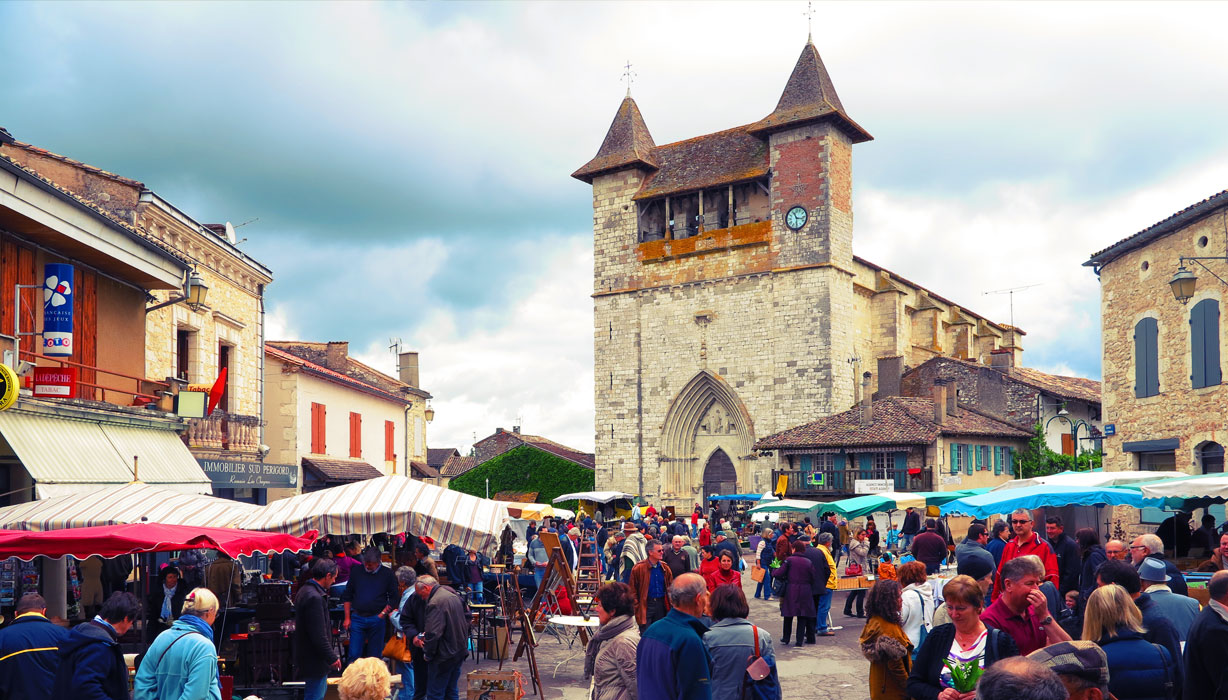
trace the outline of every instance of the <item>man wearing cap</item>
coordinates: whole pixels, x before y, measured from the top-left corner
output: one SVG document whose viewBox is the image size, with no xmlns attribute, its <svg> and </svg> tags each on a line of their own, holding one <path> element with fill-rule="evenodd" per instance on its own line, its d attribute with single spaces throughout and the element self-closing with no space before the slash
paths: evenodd
<svg viewBox="0 0 1228 700">
<path fill-rule="evenodd" d="M 1066 689 L 1053 671 L 1030 659 L 1022 657 L 1011 657 L 1002 660 L 985 670 L 977 684 L 975 694 L 969 693 L 969 697 L 974 696 L 978 700 L 1065 700 L 1068 696 Z"/>
<path fill-rule="evenodd" d="M 985 605 L 987 608 L 995 570 L 991 561 L 987 562 L 978 557 L 967 557 L 957 560 L 957 575 L 967 575 L 977 582 L 981 589 L 986 601 Z M 935 610 L 932 623 L 933 627 L 952 622 L 944 602 Z"/>
<path fill-rule="evenodd" d="M 1133 599 L 1141 614 L 1145 630 L 1143 637 L 1146 641 L 1163 646 L 1173 659 L 1180 658 L 1182 653 L 1179 636 L 1174 625 L 1166 619 L 1161 611 L 1154 603 L 1150 595 L 1142 593 L 1140 579 L 1137 571 L 1129 563 L 1113 560 L 1107 560 L 1097 569 L 1096 578 L 1098 586 L 1116 584 L 1122 587 Z M 1176 664 L 1177 688 L 1181 685 L 1182 665 Z"/>
<path fill-rule="evenodd" d="M 1142 594 L 1150 597 L 1152 603 L 1162 616 L 1173 625 L 1181 642 L 1186 641 L 1189 628 L 1199 613 L 1199 603 L 1191 598 L 1173 593 L 1166 583 L 1172 578 L 1167 574 L 1163 563 L 1151 558 L 1143 560 L 1137 572 L 1142 583 Z"/>
<path fill-rule="evenodd" d="M 968 529 L 967 536 L 955 549 L 956 562 L 958 567 L 962 567 L 966 560 L 976 559 L 987 565 L 991 571 L 996 568 L 993 555 L 987 548 L 989 541 L 989 533 L 984 524 L 978 523 L 972 523 Z"/>
<path fill-rule="evenodd" d="M 1037 662 L 1053 671 L 1066 688 L 1070 700 L 1103 700 L 1109 697 L 1109 681 L 1110 675 L 1106 653 L 1096 643 L 1089 641 L 1070 641 L 1053 644 L 1031 653 L 1027 658 Z"/>
<path fill-rule="evenodd" d="M 1206 700 L 1228 698 L 1228 674 L 1224 673 L 1228 657 L 1228 571 L 1220 571 L 1213 575 L 1207 586 L 1210 598 L 1209 603 L 1190 627 L 1184 655 L 1185 678 L 1184 691 L 1184 700 Z"/>
</svg>

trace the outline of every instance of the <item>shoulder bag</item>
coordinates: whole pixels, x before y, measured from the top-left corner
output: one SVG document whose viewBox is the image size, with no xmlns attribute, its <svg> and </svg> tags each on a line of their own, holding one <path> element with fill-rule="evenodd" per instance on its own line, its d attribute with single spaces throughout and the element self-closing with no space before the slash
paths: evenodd
<svg viewBox="0 0 1228 700">
<path fill-rule="evenodd" d="M 748 659 L 748 665 L 743 680 L 741 696 L 743 700 L 778 700 L 781 696 L 781 690 L 777 681 L 771 674 L 771 668 L 761 655 L 759 639 L 759 627 L 752 625 L 754 639 L 753 654 Z"/>
</svg>

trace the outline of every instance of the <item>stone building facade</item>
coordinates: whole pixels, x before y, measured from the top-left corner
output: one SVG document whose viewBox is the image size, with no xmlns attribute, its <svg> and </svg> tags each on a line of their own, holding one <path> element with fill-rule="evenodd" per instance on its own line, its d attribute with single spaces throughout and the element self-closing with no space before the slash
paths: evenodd
<svg viewBox="0 0 1228 700">
<path fill-rule="evenodd" d="M 1008 351 L 1018 364 L 1021 331 L 988 320 L 853 254 L 852 146 L 872 138 L 846 114 L 814 45 L 805 45 L 774 111 L 760 122 L 657 147 L 633 98 L 623 100 L 597 155 L 572 176 L 592 185 L 594 220 L 595 379 L 597 483 L 685 507 L 716 491 L 767 491 L 772 470 L 753 448 L 757 437 L 848 408 L 859 400 L 859 375 L 882 357 L 897 357 L 910 366 L 939 355 L 986 361 L 992 351 Z"/>
<path fill-rule="evenodd" d="M 1219 318 L 1227 287 L 1214 276 L 1225 278 L 1228 272 L 1223 259 L 1185 263 L 1185 269 L 1198 277 L 1192 296 L 1183 303 L 1177 300 L 1169 284 L 1184 257 L 1228 257 L 1228 231 L 1224 224 L 1228 211 L 1227 190 L 1187 208 L 1091 256 L 1085 264 L 1098 272 L 1101 286 L 1103 393 L 1104 422 L 1114 427 L 1104 442 L 1106 469 L 1178 471 L 1192 475 L 1224 471 L 1224 449 L 1228 436 L 1223 417 L 1228 414 L 1228 390 L 1222 382 L 1225 339 Z M 1136 516 L 1121 507 L 1117 516 L 1129 523 Z M 1144 513 L 1144 521 L 1156 519 L 1159 513 Z"/>
</svg>

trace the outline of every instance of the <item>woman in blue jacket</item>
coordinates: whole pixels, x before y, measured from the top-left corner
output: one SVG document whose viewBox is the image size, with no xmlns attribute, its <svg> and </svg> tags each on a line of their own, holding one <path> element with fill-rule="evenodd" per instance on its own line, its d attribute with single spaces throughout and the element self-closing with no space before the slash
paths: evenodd
<svg viewBox="0 0 1228 700">
<path fill-rule="evenodd" d="M 215 595 L 207 588 L 196 588 L 185 596 L 181 615 L 168 630 L 161 633 L 150 646 L 143 658 L 134 680 L 134 700 L 177 700 L 181 698 L 192 698 L 198 700 L 222 700 L 218 675 L 218 661 L 214 646 L 212 626 L 218 614 L 219 603 Z"/>
<path fill-rule="evenodd" d="M 1124 588 L 1116 584 L 1110 584 L 1094 590 L 1088 600 L 1084 614 L 1083 639 L 1095 641 L 1104 651 L 1108 660 L 1110 682 L 1109 691 L 1119 700 L 1164 700 L 1181 697 L 1181 690 L 1178 686 L 1176 666 L 1179 661 L 1173 658 L 1167 649 L 1142 638 L 1145 632 L 1140 611 Z"/>
<path fill-rule="evenodd" d="M 770 634 L 748 621 L 749 607 L 741 588 L 733 585 L 721 585 L 710 595 L 709 608 L 715 622 L 703 636 L 703 642 L 712 660 L 710 685 L 712 700 L 743 700 L 744 683 L 748 685 L 752 682 L 747 673 L 748 661 L 761 656 L 770 671 L 767 677 L 757 682 L 757 687 L 751 697 L 769 700 L 780 700 L 782 696 Z"/>
</svg>

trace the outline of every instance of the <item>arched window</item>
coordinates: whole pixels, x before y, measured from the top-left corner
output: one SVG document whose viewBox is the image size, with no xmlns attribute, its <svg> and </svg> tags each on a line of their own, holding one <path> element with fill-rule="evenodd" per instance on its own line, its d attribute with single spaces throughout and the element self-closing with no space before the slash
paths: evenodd
<svg viewBox="0 0 1228 700">
<path fill-rule="evenodd" d="M 1159 394 L 1158 365 L 1158 324 L 1155 318 L 1148 317 L 1141 320 L 1136 324 L 1134 334 L 1135 376 L 1135 395 L 1139 398 L 1153 396 Z"/>
<path fill-rule="evenodd" d="M 1191 380 L 1193 389 L 1221 384 L 1221 372 L 1219 358 L 1219 347 L 1218 302 L 1213 299 L 1205 299 L 1192 306 L 1189 323 L 1191 328 Z"/>
<path fill-rule="evenodd" d="M 1202 468 L 1204 474 L 1219 473 L 1224 472 L 1224 449 L 1222 445 L 1214 442 L 1208 442 L 1199 448 L 1199 455 Z"/>
</svg>

